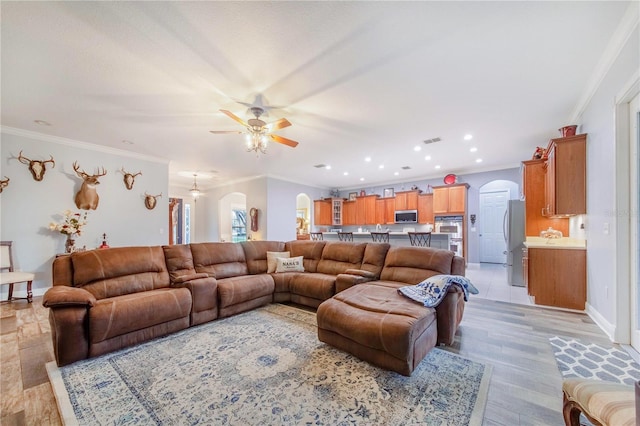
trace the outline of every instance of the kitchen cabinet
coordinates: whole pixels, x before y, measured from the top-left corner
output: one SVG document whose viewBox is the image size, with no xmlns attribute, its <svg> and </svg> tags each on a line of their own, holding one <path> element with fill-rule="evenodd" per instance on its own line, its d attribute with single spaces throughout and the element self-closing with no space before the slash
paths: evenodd
<svg viewBox="0 0 640 426">
<path fill-rule="evenodd" d="M 454 214 L 459 215 L 464 215 L 466 211 L 467 199 L 467 192 L 469 185 L 465 183 L 463 184 L 458 184 L 436 187 L 433 190 L 433 211 L 434 215 Z"/>
<path fill-rule="evenodd" d="M 418 193 L 417 189 L 412 191 L 408 191 L 398 192 L 395 195 L 395 210 L 417 210 L 418 206 Z"/>
<path fill-rule="evenodd" d="M 341 225 L 343 224 L 342 219 L 342 213 L 343 199 L 339 198 L 333 198 L 332 201 L 332 225 Z"/>
<path fill-rule="evenodd" d="M 386 224 L 386 198 L 380 198 L 375 201 L 376 206 L 375 210 L 376 224 Z"/>
<path fill-rule="evenodd" d="M 385 198 L 385 216 L 386 224 L 395 224 L 395 198 Z"/>
<path fill-rule="evenodd" d="M 331 198 L 326 200 L 314 200 L 314 226 L 328 226 L 332 225 L 332 202 Z"/>
<path fill-rule="evenodd" d="M 562 231 L 564 236 L 569 236 L 569 218 L 550 218 L 543 215 L 543 210 L 546 204 L 544 188 L 545 186 L 545 160 L 542 159 L 522 161 L 522 183 L 521 187 L 525 205 L 525 236 L 539 236 L 541 231 L 547 230 L 550 227 Z"/>
<path fill-rule="evenodd" d="M 570 137 L 551 139 L 547 149 L 547 158 L 545 168 L 545 204 L 543 214 L 547 216 L 566 216 L 586 214 L 586 133 Z"/>
<path fill-rule="evenodd" d="M 356 201 L 344 201 L 342 207 L 342 222 L 343 226 L 353 225 L 357 225 L 356 220 Z"/>
<path fill-rule="evenodd" d="M 526 281 L 528 294 L 534 298 L 535 304 L 580 310 L 584 310 L 586 302 L 586 250 L 582 249 L 534 248 L 529 247 L 527 251 L 527 277 Z"/>
<path fill-rule="evenodd" d="M 434 223 L 433 200 L 433 194 L 420 194 L 418 197 L 418 223 L 421 224 Z"/>
<path fill-rule="evenodd" d="M 377 195 L 369 195 L 367 196 L 362 196 L 356 197 L 356 225 L 376 225 L 376 200 L 380 197 Z"/>
</svg>

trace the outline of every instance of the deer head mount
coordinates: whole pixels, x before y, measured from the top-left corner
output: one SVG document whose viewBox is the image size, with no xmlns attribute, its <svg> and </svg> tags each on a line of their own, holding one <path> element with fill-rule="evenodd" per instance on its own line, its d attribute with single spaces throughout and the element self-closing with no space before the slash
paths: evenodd
<svg viewBox="0 0 640 426">
<path fill-rule="evenodd" d="M 52 167 L 55 167 L 55 162 L 52 156 L 50 154 L 50 160 L 46 160 L 42 161 L 38 160 L 32 160 L 22 155 L 22 151 L 20 151 L 18 159 L 22 164 L 28 164 L 28 168 L 31 173 L 33 177 L 36 181 L 42 181 L 46 170 L 46 163 L 52 163 Z"/>
<path fill-rule="evenodd" d="M 82 186 L 75 196 L 75 203 L 78 209 L 89 210 L 93 210 L 97 209 L 99 198 L 96 189 L 96 185 L 101 184 L 98 180 L 99 177 L 106 175 L 106 172 L 103 167 L 99 170 L 97 174 L 91 175 L 87 174 L 84 170 L 80 171 L 77 162 L 73 162 L 73 168 L 79 177 L 83 179 Z"/>
<path fill-rule="evenodd" d="M 142 175 L 141 171 L 137 173 L 133 174 L 125 171 L 123 167 L 122 167 L 121 171 L 124 175 L 124 183 L 127 190 L 131 190 L 132 189 L 135 182 L 135 177 L 139 175 Z"/>
<path fill-rule="evenodd" d="M 147 209 L 151 210 L 155 208 L 157 203 L 157 198 L 162 196 L 162 193 L 161 193 L 157 195 L 151 195 L 146 192 L 145 193 L 145 205 Z"/>
<path fill-rule="evenodd" d="M 0 180 L 0 193 L 2 193 L 3 189 L 9 185 L 10 178 L 9 180 L 9 178 L 5 176 L 5 179 Z"/>
</svg>

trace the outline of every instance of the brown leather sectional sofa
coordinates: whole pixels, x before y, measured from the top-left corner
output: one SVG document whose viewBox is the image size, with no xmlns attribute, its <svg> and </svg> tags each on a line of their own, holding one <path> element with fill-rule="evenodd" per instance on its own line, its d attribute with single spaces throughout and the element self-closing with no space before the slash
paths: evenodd
<svg viewBox="0 0 640 426">
<path fill-rule="evenodd" d="M 338 293 L 355 285 L 367 283 L 393 287 L 414 284 L 436 274 L 465 274 L 465 260 L 448 251 L 429 248 L 388 246 L 390 244 L 313 241 L 286 241 L 251 241 L 239 243 L 198 243 L 187 245 L 115 248 L 74 253 L 54 260 L 53 267 L 53 287 L 45 293 L 43 304 L 50 309 L 50 320 L 55 357 L 59 366 L 99 355 L 156 338 L 196 325 L 249 310 L 273 302 L 291 302 L 315 308 Z M 462 317 L 464 302 L 462 290 L 452 288 L 442 304 L 436 310 L 438 343 L 451 344 Z M 304 272 L 267 273 L 267 251 L 289 251 L 291 257 L 303 256 Z"/>
</svg>

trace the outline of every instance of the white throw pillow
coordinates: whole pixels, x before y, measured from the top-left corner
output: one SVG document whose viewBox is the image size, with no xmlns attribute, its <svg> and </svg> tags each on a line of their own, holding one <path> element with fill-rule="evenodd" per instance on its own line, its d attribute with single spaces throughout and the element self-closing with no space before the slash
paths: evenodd
<svg viewBox="0 0 640 426">
<path fill-rule="evenodd" d="M 285 258 L 279 258 L 281 257 L 276 258 L 277 265 L 275 273 L 288 272 L 304 272 L 303 260 L 303 256 L 297 256 L 299 257 Z"/>
<path fill-rule="evenodd" d="M 272 273 L 276 271 L 277 261 L 276 263 L 276 258 L 280 257 L 281 258 L 289 258 L 290 256 L 290 252 L 273 252 L 267 251 L 267 267 L 268 265 L 267 273 Z"/>
</svg>

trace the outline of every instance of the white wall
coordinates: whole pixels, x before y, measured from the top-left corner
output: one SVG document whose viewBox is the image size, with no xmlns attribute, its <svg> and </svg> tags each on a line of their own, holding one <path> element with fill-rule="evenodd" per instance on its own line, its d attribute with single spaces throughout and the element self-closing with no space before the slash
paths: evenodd
<svg viewBox="0 0 640 426">
<path fill-rule="evenodd" d="M 100 198 L 98 208 L 89 212 L 88 223 L 80 237 L 76 239 L 76 246 L 92 249 L 100 245 L 103 233 L 107 234 L 109 246 L 155 245 L 166 244 L 168 235 L 168 162 L 157 159 L 147 160 L 134 157 L 123 151 L 7 128 L 2 128 L 0 154 L 0 175 L 11 178 L 9 186 L 0 194 L 0 239 L 14 241 L 15 253 L 20 269 L 37 273 L 34 288 L 41 289 L 35 294 L 41 294 L 43 289 L 51 286 L 51 266 L 56 254 L 63 253 L 66 236 L 48 229 L 49 222 L 60 221 L 64 210 L 78 211 L 73 200 L 82 182 L 71 167 L 76 160 L 88 174 L 94 174 L 98 167 L 104 167 L 108 174 L 99 179 L 100 183 L 96 188 Z M 24 156 L 37 160 L 48 159 L 51 154 L 55 160 L 55 168 L 49 168 L 41 182 L 35 181 L 25 165 L 16 160 L 21 149 Z M 142 175 L 137 177 L 132 190 L 126 190 L 123 181 L 123 176 L 119 171 L 121 167 L 133 172 L 142 171 Z M 163 193 L 154 210 L 148 210 L 144 204 L 144 191 L 154 194 Z M 17 293 L 25 294 L 22 285 L 16 287 Z M 6 297 L 6 287 L 2 286 L 2 297 Z"/>
<path fill-rule="evenodd" d="M 218 201 L 227 194 L 237 192 L 245 194 L 247 211 L 253 207 L 259 209 L 258 232 L 251 232 L 252 239 L 259 240 L 267 240 L 288 241 L 296 238 L 296 198 L 299 193 L 307 193 L 311 199 L 320 198 L 323 190 L 270 177 L 261 177 L 204 190 L 205 196 L 198 200 L 198 214 L 207 217 L 199 222 L 198 241 L 219 241 L 221 232 L 219 228 L 218 209 Z M 203 214 L 200 207 L 201 201 L 207 213 Z"/>
<path fill-rule="evenodd" d="M 640 35 L 636 27 L 591 99 L 581 117 L 580 133 L 587 133 L 587 216 L 586 220 L 587 256 L 588 309 L 599 325 L 614 337 L 616 325 L 616 257 L 622 254 L 616 252 L 616 221 L 620 219 L 628 221 L 628 217 L 618 218 L 616 209 L 615 114 L 614 98 L 640 67 Z M 604 231 L 607 226 L 610 232 Z"/>
</svg>

